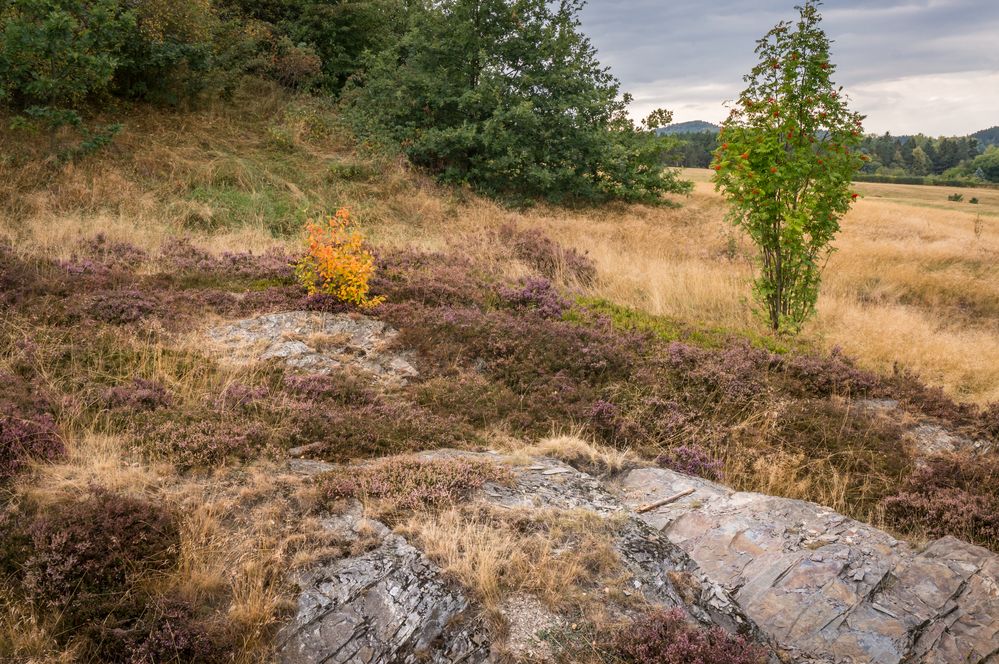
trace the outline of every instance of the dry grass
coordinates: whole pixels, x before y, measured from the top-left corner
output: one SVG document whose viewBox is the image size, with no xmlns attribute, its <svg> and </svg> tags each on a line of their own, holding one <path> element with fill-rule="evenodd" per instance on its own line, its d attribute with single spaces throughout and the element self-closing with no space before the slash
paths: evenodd
<svg viewBox="0 0 999 664">
<path fill-rule="evenodd" d="M 522 509 L 502 509 L 480 503 L 454 508 L 434 515 L 418 514 L 398 530 L 413 539 L 428 556 L 473 593 L 481 603 L 493 633 L 505 633 L 501 608 L 505 600 L 515 595 L 528 594 L 538 598 L 551 612 L 589 617 L 593 622 L 603 614 L 609 601 L 626 604 L 632 601 L 624 592 L 628 578 L 614 546 L 613 536 L 620 523 L 587 510 Z"/>
<path fill-rule="evenodd" d="M 638 459 L 631 451 L 617 449 L 586 440 L 581 431 L 576 430 L 565 433 L 557 433 L 525 447 L 521 440 L 506 441 L 505 450 L 515 459 L 528 460 L 533 457 L 551 457 L 562 461 L 584 472 L 596 475 L 601 475 L 617 473 L 637 463 Z"/>
<path fill-rule="evenodd" d="M 409 170 L 402 163 L 356 152 L 329 114 L 309 101 L 288 99 L 270 86 L 244 90 L 253 103 L 178 114 L 135 112 L 113 149 L 100 156 L 57 170 L 34 161 L 0 165 L 0 234 L 22 251 L 65 258 L 76 240 L 99 232 L 153 250 L 175 235 L 193 235 L 199 245 L 215 250 L 263 250 L 273 245 L 294 246 L 297 240 L 271 231 L 296 228 L 301 218 L 348 206 L 376 244 L 436 249 L 457 243 L 484 254 L 499 251 L 487 242 L 467 240 L 506 223 L 542 228 L 567 245 L 587 251 L 598 266 L 599 278 L 588 294 L 695 324 L 761 333 L 748 303 L 753 247 L 724 221 L 725 204 L 708 181 L 708 171 L 688 170 L 686 175 L 697 182 L 693 195 L 677 200 L 681 207 L 609 206 L 592 210 L 568 210 L 543 206 L 519 213 L 464 192 L 448 192 Z M 888 372 L 898 363 L 959 398 L 979 402 L 999 399 L 999 194 L 994 189 L 964 190 L 965 203 L 947 202 L 948 188 L 863 183 L 857 187 L 864 196 L 846 218 L 826 275 L 817 318 L 806 330 L 807 342 L 827 348 L 839 345 L 870 368 Z M 974 195 L 982 201 L 976 207 L 965 202 Z"/>
</svg>

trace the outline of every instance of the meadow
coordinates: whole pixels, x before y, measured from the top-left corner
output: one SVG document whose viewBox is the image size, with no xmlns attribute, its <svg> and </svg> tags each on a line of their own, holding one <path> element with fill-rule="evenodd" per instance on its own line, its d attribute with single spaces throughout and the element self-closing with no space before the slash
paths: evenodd
<svg viewBox="0 0 999 664">
<path fill-rule="evenodd" d="M 45 159 L 45 142 L 0 130 L 0 449 L 0 486 L 9 500 L 0 515 L 0 656 L 26 661 L 125 661 L 130 650 L 166 648 L 176 627 L 200 661 L 268 662 L 272 638 L 295 598 L 286 575 L 319 559 L 349 555 L 354 545 L 324 535 L 319 517 L 351 488 L 287 472 L 288 448 L 319 442 L 315 456 L 336 463 L 451 447 L 555 456 L 598 474 L 612 474 L 631 464 L 656 464 L 749 490 L 814 501 L 919 542 L 945 533 L 999 548 L 995 503 L 999 469 L 994 457 L 951 456 L 920 467 L 905 439 L 905 425 L 928 419 L 973 437 L 999 438 L 999 411 L 957 403 L 912 377 L 943 388 L 955 400 L 984 404 L 999 399 L 999 222 L 996 197 L 982 191 L 979 206 L 946 201 L 947 189 L 862 185 L 828 266 L 818 316 L 797 339 L 773 338 L 754 317 L 748 299 L 754 252 L 725 218 L 726 205 L 702 171 L 687 171 L 695 190 L 664 205 L 508 208 L 463 189 L 444 188 L 396 158 L 357 146 L 328 105 L 257 81 L 242 89 L 234 103 L 180 113 L 136 107 L 111 147 L 68 165 Z M 422 376 L 408 385 L 384 390 L 347 373 L 301 376 L 274 362 L 232 367 L 205 345 L 205 327 L 223 320 L 310 307 L 289 265 L 303 250 L 303 223 L 348 207 L 378 254 L 375 292 L 387 300 L 373 313 L 400 331 L 399 344 L 413 351 Z M 405 508 L 394 525 L 414 536 L 489 608 L 501 586 L 557 602 L 559 594 L 535 581 L 571 577 L 584 561 L 565 545 L 587 522 L 552 523 L 524 550 L 546 554 L 509 558 L 502 574 L 481 561 L 471 567 L 431 543 L 472 538 L 481 524 L 468 514 L 451 522 Z M 103 580 L 78 594 L 70 569 L 80 546 Z M 895 420 L 854 407 L 858 399 L 897 399 Z M 520 546 L 502 528 L 485 549 L 511 551 Z M 120 566 L 132 558 L 146 561 L 134 571 Z M 89 597 L 109 600 L 88 613 Z"/>
</svg>

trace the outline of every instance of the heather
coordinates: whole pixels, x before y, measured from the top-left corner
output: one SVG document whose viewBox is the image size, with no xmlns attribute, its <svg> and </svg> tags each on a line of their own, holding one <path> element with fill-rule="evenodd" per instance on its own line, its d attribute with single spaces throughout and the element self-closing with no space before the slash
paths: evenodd
<svg viewBox="0 0 999 664">
<path fill-rule="evenodd" d="M 696 627 L 687 622 L 686 616 L 680 610 L 650 612 L 620 630 L 614 637 L 615 650 L 628 664 L 762 664 L 768 660 L 766 651 L 743 637 L 731 635 L 717 627 L 709 630 Z"/>
<path fill-rule="evenodd" d="M 30 543 L 30 552 L 23 562 L 22 590 L 42 610 L 55 612 L 68 627 L 102 619 L 103 615 L 127 594 L 141 576 L 163 570 L 174 564 L 178 555 L 179 537 L 174 516 L 160 505 L 99 488 L 93 488 L 81 500 L 41 510 L 26 528 Z"/>
<path fill-rule="evenodd" d="M 934 538 L 946 535 L 952 535 L 996 550 L 999 546 L 999 459 L 994 453 L 977 459 L 954 454 L 937 456 L 926 461 L 905 478 L 897 492 L 881 500 L 888 521 L 895 528 L 908 529 L 915 524 L 926 536 Z"/>
</svg>

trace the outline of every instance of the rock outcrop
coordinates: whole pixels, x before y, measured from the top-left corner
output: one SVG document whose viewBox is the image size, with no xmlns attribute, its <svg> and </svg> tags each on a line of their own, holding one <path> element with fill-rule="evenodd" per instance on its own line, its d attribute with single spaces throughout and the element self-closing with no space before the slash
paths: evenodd
<svg viewBox="0 0 999 664">
<path fill-rule="evenodd" d="M 360 537 L 359 531 L 366 528 L 379 541 L 375 547 L 358 556 L 334 561 L 311 570 L 298 579 L 301 592 L 294 620 L 278 636 L 277 660 L 289 664 L 342 663 L 378 664 L 385 662 L 409 663 L 424 662 L 443 664 L 462 662 L 470 664 L 486 661 L 489 655 L 489 638 L 466 596 L 453 584 L 443 579 L 439 569 L 401 537 L 391 534 L 384 525 L 354 514 L 329 520 L 327 527 L 348 539 Z"/>
<path fill-rule="evenodd" d="M 658 468 L 635 469 L 608 483 L 552 459 L 514 460 L 498 455 L 438 450 L 423 456 L 469 455 L 509 464 L 515 480 L 510 485 L 486 484 L 473 499 L 511 510 L 586 510 L 613 522 L 613 544 L 634 590 L 653 606 L 683 609 L 694 621 L 750 636 L 770 649 L 773 661 L 837 664 L 996 664 L 999 660 L 999 555 L 952 538 L 939 539 L 920 552 L 882 532 L 812 503 L 734 491 L 701 479 Z M 374 546 L 361 555 L 317 567 L 298 579 L 302 589 L 295 617 L 281 633 L 278 661 L 294 664 L 309 662 L 491 662 L 491 635 L 478 619 L 478 607 L 433 564 L 400 536 L 361 518 L 359 512 L 329 519 L 329 527 L 344 535 L 374 528 Z M 530 623 L 557 625 L 562 618 L 549 615 L 529 598 L 514 596 L 500 608 L 511 613 L 509 636 L 525 643 L 505 644 L 507 652 L 529 653 L 535 660 L 546 652 L 545 644 L 529 643 Z M 329 465 L 295 461 L 299 472 L 318 473 Z M 682 498 L 640 513 L 638 508 L 689 491 Z"/>
<path fill-rule="evenodd" d="M 733 491 L 717 484 L 664 469 L 650 468 L 630 471 L 615 486 L 624 503 L 632 508 L 691 488 L 695 491 L 682 499 L 641 515 L 642 519 L 684 550 L 706 576 L 726 589 L 749 618 L 797 661 L 892 664 L 901 663 L 990 663 L 999 660 L 999 557 L 987 550 L 949 537 L 937 540 L 920 553 L 883 532 L 812 503 Z"/>
<path fill-rule="evenodd" d="M 354 314 L 334 314 L 304 311 L 291 311 L 238 320 L 208 330 L 208 338 L 222 348 L 230 361 L 248 363 L 260 360 L 277 359 L 294 368 L 316 373 L 324 373 L 344 367 L 353 368 L 380 380 L 390 382 L 402 382 L 417 375 L 408 355 L 391 349 L 391 343 L 398 333 L 383 322 L 373 318 Z"/>
</svg>

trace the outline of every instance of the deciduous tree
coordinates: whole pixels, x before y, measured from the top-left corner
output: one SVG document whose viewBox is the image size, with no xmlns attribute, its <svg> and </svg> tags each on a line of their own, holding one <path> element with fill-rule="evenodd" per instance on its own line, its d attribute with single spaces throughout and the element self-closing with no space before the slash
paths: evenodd
<svg viewBox="0 0 999 664">
<path fill-rule="evenodd" d="M 731 203 L 731 220 L 746 231 L 759 248 L 759 270 L 754 289 L 769 325 L 776 331 L 796 332 L 814 311 L 818 293 L 821 268 L 832 249 L 831 242 L 840 228 L 839 221 L 857 195 L 851 191 L 851 179 L 865 159 L 856 149 L 862 139 L 862 116 L 849 109 L 841 89 L 830 80 L 834 69 L 829 57 L 829 40 L 821 28 L 817 2 L 810 1 L 799 7 L 798 22 L 781 22 L 759 40 L 756 51 L 761 60 L 744 79 L 748 85 L 734 105 L 723 127 L 714 163 L 716 185 Z"/>
</svg>

